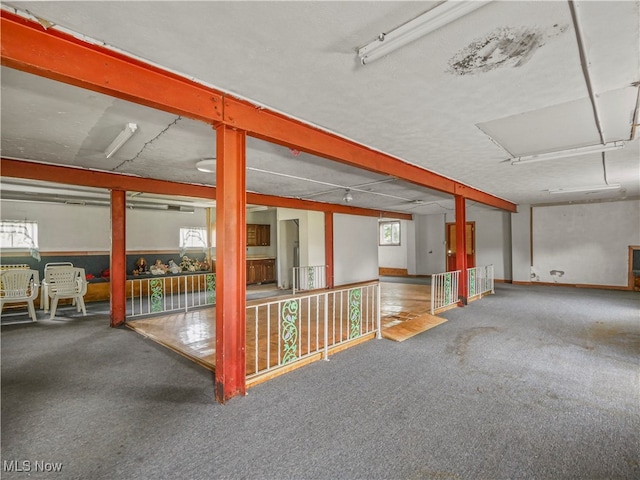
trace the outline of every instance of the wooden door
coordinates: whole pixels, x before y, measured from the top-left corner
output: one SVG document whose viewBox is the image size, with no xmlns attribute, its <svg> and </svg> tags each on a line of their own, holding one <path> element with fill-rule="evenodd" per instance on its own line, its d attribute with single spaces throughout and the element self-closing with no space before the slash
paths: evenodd
<svg viewBox="0 0 640 480">
<path fill-rule="evenodd" d="M 447 271 L 456 271 L 456 223 L 447 223 L 446 228 L 447 265 Z M 465 230 L 466 232 L 466 244 L 467 264 L 467 268 L 471 268 L 475 267 L 475 222 L 467 222 Z"/>
</svg>

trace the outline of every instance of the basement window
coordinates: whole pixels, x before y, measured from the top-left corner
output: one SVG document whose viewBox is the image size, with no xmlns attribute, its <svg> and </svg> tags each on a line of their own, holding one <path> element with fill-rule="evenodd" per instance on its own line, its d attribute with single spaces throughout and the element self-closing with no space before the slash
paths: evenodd
<svg viewBox="0 0 640 480">
<path fill-rule="evenodd" d="M 206 248 L 208 245 L 207 241 L 206 228 L 202 227 L 180 227 L 180 241 L 179 245 L 181 249 L 192 248 Z"/>
<path fill-rule="evenodd" d="M 379 246 L 400 246 L 400 221 L 384 221 L 379 223 Z"/>
<path fill-rule="evenodd" d="M 180 248 L 207 248 L 207 229 L 203 227 L 180 227 Z"/>
<path fill-rule="evenodd" d="M 36 221 L 16 220 L 0 220 L 0 248 L 5 249 L 17 249 L 38 250 L 38 225 Z"/>
</svg>

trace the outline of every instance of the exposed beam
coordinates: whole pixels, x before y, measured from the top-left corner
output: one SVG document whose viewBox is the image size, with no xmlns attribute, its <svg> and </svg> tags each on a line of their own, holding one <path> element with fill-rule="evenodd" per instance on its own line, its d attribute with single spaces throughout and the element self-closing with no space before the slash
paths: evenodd
<svg viewBox="0 0 640 480">
<path fill-rule="evenodd" d="M 55 80 L 186 117 L 211 123 L 220 121 L 222 117 L 222 93 L 153 66 L 141 62 L 100 46 L 88 43 L 52 28 L 45 30 L 40 24 L 2 10 L 1 15 L 1 55 L 2 65 Z"/>
<path fill-rule="evenodd" d="M 114 190 L 131 191 L 167 195 L 183 196 L 211 200 L 215 198 L 216 192 L 216 187 L 145 178 L 117 173 L 89 170 L 81 168 L 55 165 L 43 163 L 1 158 L 0 163 L 0 173 L 2 177 L 18 178 Z M 384 217 L 412 220 L 412 215 L 398 212 L 384 211 L 305 200 L 252 193 L 246 193 L 247 203 L 278 207 L 339 213 L 363 216 Z"/>
<path fill-rule="evenodd" d="M 468 275 L 467 268 L 467 264 L 466 209 L 466 202 L 464 197 L 460 195 L 456 195 L 455 200 L 455 220 L 456 242 L 456 270 L 460 271 L 458 279 L 458 305 L 463 306 L 467 304 L 468 291 L 467 280 Z"/>
<path fill-rule="evenodd" d="M 0 175 L 4 177 L 20 178 L 65 184 L 108 189 L 150 193 L 166 195 L 187 196 L 198 198 L 211 199 L 215 198 L 215 187 L 160 180 L 140 177 L 131 175 L 91 170 L 81 168 L 55 165 L 43 163 L 9 159 L 1 158 L 0 163 Z"/>
<path fill-rule="evenodd" d="M 246 183 L 245 133 L 220 124 L 216 130 L 216 139 L 217 151 L 216 175 L 221 184 L 216 193 L 217 208 L 216 219 L 216 307 L 215 397 L 220 403 L 224 403 L 231 398 L 246 393 L 246 321 L 246 203 L 245 199 Z"/>
<path fill-rule="evenodd" d="M 298 149 L 314 155 L 380 174 L 390 175 L 417 185 L 453 195 L 462 195 L 468 199 L 511 212 L 516 212 L 517 206 L 513 203 L 418 166 L 410 164 L 399 159 L 331 133 L 324 131 L 278 113 L 252 105 L 248 102 L 224 96 L 224 123 L 247 131 L 250 136 L 292 148 Z"/>
<path fill-rule="evenodd" d="M 325 212 L 325 223 L 324 227 L 325 235 L 325 253 L 326 275 L 326 280 L 327 288 L 331 289 L 334 288 L 334 236 L 333 213 L 329 212 Z"/>
<path fill-rule="evenodd" d="M 112 190 L 111 195 L 111 233 L 110 266 L 110 325 L 114 328 L 125 324 L 126 318 L 126 192 L 121 190 Z"/>
<path fill-rule="evenodd" d="M 2 64 L 16 69 L 85 88 L 158 109 L 213 124 L 221 122 L 234 128 L 242 129 L 252 136 L 380 174 L 394 176 L 412 183 L 453 195 L 462 195 L 471 200 L 512 212 L 516 212 L 516 205 L 505 200 L 399 159 L 264 108 L 236 99 L 203 85 L 120 54 L 100 45 L 93 45 L 52 28 L 45 30 L 40 24 L 2 10 L 1 15 L 2 45 L 1 54 Z"/>
<path fill-rule="evenodd" d="M 274 196 L 247 192 L 247 203 L 252 204 L 286 208 L 327 212 L 351 215 L 368 216 L 382 218 L 391 218 L 409 220 L 413 219 L 412 214 L 398 212 L 378 210 L 358 207 L 326 203 L 294 198 Z"/>
</svg>

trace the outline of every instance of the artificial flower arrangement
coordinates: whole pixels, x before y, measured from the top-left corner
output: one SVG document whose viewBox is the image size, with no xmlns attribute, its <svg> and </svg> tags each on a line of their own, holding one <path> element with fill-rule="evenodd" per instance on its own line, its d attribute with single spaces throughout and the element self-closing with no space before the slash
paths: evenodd
<svg viewBox="0 0 640 480">
<path fill-rule="evenodd" d="M 191 259 L 186 255 L 182 257 L 180 265 L 182 271 L 187 271 L 191 272 L 198 271 L 205 271 L 209 270 L 209 264 L 205 261 L 200 261 L 196 259 Z"/>
</svg>

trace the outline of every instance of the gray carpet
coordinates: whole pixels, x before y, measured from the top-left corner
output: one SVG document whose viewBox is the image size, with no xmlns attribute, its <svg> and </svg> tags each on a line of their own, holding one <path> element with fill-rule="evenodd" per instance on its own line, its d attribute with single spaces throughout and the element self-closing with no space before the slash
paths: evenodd
<svg viewBox="0 0 640 480">
<path fill-rule="evenodd" d="M 213 384 L 210 373 L 127 329 L 109 329 L 107 316 L 65 318 L 2 328 L 2 458 L 5 471 L 12 461 L 31 461 L 31 472 L 3 473 L 2 478 L 115 479 L 640 479 L 640 408 L 639 404 L 640 304 L 638 293 L 563 288 L 498 285 L 497 294 L 446 313 L 447 323 L 400 343 L 383 340 L 371 341 L 250 389 L 247 397 L 234 399 L 224 406 L 213 403 Z M 62 462 L 62 473 L 34 472 L 35 462 Z"/>
</svg>

